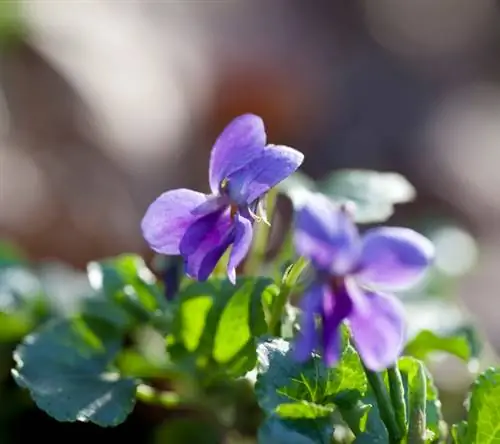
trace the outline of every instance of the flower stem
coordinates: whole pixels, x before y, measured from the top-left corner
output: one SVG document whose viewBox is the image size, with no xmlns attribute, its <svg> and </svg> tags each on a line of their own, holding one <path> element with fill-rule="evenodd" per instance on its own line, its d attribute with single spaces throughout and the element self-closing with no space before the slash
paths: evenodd
<svg viewBox="0 0 500 444">
<path fill-rule="evenodd" d="M 308 264 L 308 262 L 304 257 L 300 257 L 293 265 L 291 265 L 283 277 L 279 292 L 273 303 L 268 328 L 270 334 L 276 336 L 280 336 L 281 330 L 281 321 L 284 310 L 289 297 L 302 272 Z"/>
<path fill-rule="evenodd" d="M 256 225 L 255 234 L 253 245 L 245 265 L 245 273 L 248 275 L 259 275 L 259 269 L 265 258 L 266 253 L 269 241 L 270 226 L 262 221 Z M 273 219 L 278 191 L 274 188 L 271 188 L 268 192 L 266 196 L 267 201 L 266 205 L 269 212 L 268 217 L 271 222 Z"/>
<path fill-rule="evenodd" d="M 387 391 L 383 378 L 381 374 L 370 370 L 363 365 L 364 369 L 369 383 L 374 393 L 380 413 L 381 418 L 386 426 L 391 444 L 399 444 L 402 438 L 395 416 L 394 411 L 392 407 L 391 400 Z"/>
<path fill-rule="evenodd" d="M 396 420 L 400 432 L 400 436 L 406 436 L 407 430 L 408 432 L 406 405 L 405 401 L 404 388 L 401 374 L 397 366 L 392 366 L 387 369 L 388 380 L 391 400 L 395 413 Z"/>
<path fill-rule="evenodd" d="M 137 399 L 148 404 L 158 405 L 166 408 L 170 408 L 175 407 L 181 404 L 181 400 L 179 395 L 175 392 L 159 391 L 150 386 L 143 384 L 141 384 L 137 387 L 136 394 Z"/>
</svg>

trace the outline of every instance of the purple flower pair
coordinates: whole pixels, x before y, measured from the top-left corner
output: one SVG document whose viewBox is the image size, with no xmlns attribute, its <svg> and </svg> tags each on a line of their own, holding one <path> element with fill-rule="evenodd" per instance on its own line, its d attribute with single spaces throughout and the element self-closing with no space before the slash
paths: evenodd
<svg viewBox="0 0 500 444">
<path fill-rule="evenodd" d="M 404 309 L 397 298 L 383 292 L 407 288 L 420 279 L 428 267 L 434 255 L 434 248 L 430 241 L 413 230 L 399 227 L 383 227 L 370 229 L 361 237 L 346 206 L 337 206 L 322 195 L 312 195 L 308 202 L 296 215 L 295 246 L 298 253 L 309 259 L 316 272 L 316 277 L 301 300 L 302 318 L 301 330 L 295 344 L 296 357 L 300 360 L 307 360 L 314 349 L 321 348 L 327 365 L 333 365 L 339 357 L 340 347 L 339 327 L 344 320 L 348 323 L 357 349 L 366 366 L 372 370 L 379 371 L 395 363 L 404 346 L 405 338 Z"/>
<path fill-rule="evenodd" d="M 207 279 L 226 250 L 232 245 L 227 268 L 228 277 L 234 284 L 236 277 L 236 269 L 248 252 L 252 241 L 253 221 L 267 221 L 261 202 L 267 191 L 296 171 L 303 161 L 303 153 L 285 146 L 266 145 L 266 135 L 262 119 L 252 114 L 245 114 L 232 121 L 217 139 L 211 153 L 209 169 L 209 182 L 212 194 L 208 195 L 188 189 L 179 189 L 165 192 L 150 205 L 142 221 L 141 228 L 145 239 L 154 251 L 168 255 L 181 255 L 184 259 L 186 273 L 191 277 L 200 281 Z"/>
<path fill-rule="evenodd" d="M 340 346 L 339 327 L 344 320 L 348 322 L 357 348 L 366 366 L 375 371 L 381 370 L 395 363 L 403 347 L 405 336 L 404 312 L 401 303 L 392 295 L 381 292 L 412 286 L 426 270 L 434 254 L 431 242 L 419 234 L 407 228 L 387 227 L 370 229 L 361 237 L 346 206 L 337 206 L 324 196 L 314 194 L 296 216 L 295 245 L 297 252 L 311 261 L 317 275 L 301 300 L 302 316 L 302 327 L 295 344 L 295 352 L 299 360 L 306 360 L 314 349 L 322 348 L 325 361 L 330 366 L 339 358 Z M 226 250 L 232 245 L 227 268 L 228 277 L 234 284 L 236 277 L 236 269 L 249 251 L 254 221 L 267 221 L 261 202 L 267 191 L 296 171 L 303 161 L 303 154 L 289 147 L 266 145 L 266 136 L 262 119 L 247 113 L 233 120 L 218 138 L 212 150 L 209 169 L 209 181 L 212 194 L 208 195 L 188 189 L 179 189 L 165 192 L 150 205 L 142 221 L 143 236 L 154 251 L 168 255 L 181 255 L 184 260 L 186 274 L 200 281 L 207 279 Z"/>
</svg>

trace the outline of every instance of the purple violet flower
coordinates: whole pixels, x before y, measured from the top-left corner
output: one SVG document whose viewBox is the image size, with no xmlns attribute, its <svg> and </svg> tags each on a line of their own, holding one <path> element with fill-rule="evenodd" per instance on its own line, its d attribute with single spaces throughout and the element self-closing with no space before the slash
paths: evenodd
<svg viewBox="0 0 500 444">
<path fill-rule="evenodd" d="M 248 252 L 252 239 L 252 228 L 254 220 L 268 223 L 261 202 L 267 191 L 292 174 L 302 163 L 304 156 L 297 150 L 284 146 L 266 145 L 266 135 L 262 119 L 252 114 L 245 114 L 233 120 L 216 140 L 211 153 L 209 169 L 209 182 L 212 194 L 208 195 L 188 189 L 179 189 L 168 191 L 159 196 L 149 207 L 141 223 L 143 236 L 154 251 L 168 255 L 182 255 L 185 263 L 186 274 L 202 282 L 207 279 L 228 247 L 232 245 L 227 270 L 228 277 L 234 284 L 236 277 L 236 269 Z"/>
<path fill-rule="evenodd" d="M 366 366 L 371 370 L 380 371 L 395 363 L 404 346 L 405 332 L 404 310 L 400 301 L 392 295 L 379 292 L 408 288 L 421 278 L 434 256 L 434 247 L 429 240 L 411 229 L 399 227 L 382 227 L 370 229 L 361 237 L 346 206 L 337 206 L 324 196 L 315 194 L 297 214 L 294 242 L 298 253 L 310 260 L 316 274 L 315 280 L 308 288 L 301 301 L 302 317 L 301 331 L 298 335 L 294 346 L 297 360 L 307 360 L 313 350 L 322 347 L 325 363 L 332 366 L 338 359 L 340 350 L 339 326 L 345 319 L 351 330 L 353 340 Z M 321 319 L 321 328 L 317 323 L 317 318 Z"/>
</svg>

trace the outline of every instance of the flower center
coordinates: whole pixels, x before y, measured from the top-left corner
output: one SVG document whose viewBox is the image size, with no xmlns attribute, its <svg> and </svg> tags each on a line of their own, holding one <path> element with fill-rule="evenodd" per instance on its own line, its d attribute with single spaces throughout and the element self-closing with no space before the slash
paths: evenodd
<svg viewBox="0 0 500 444">
<path fill-rule="evenodd" d="M 229 178 L 224 178 L 221 182 L 219 187 L 219 191 L 222 196 L 227 196 L 230 200 L 229 206 L 230 210 L 230 216 L 233 221 L 238 212 L 242 213 L 248 217 L 252 218 L 255 222 L 263 222 L 269 226 L 270 226 L 263 203 L 262 197 L 257 199 L 249 205 L 245 205 L 242 209 L 241 206 L 231 198 L 230 187 L 230 182 Z"/>
<path fill-rule="evenodd" d="M 332 276 L 329 281 L 329 285 L 332 291 L 336 294 L 345 288 L 345 277 L 343 276 Z"/>
</svg>

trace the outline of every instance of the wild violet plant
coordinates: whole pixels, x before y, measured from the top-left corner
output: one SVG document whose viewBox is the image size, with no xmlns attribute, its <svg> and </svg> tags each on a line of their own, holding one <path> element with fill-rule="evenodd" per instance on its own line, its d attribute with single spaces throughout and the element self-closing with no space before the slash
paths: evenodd
<svg viewBox="0 0 500 444">
<path fill-rule="evenodd" d="M 500 407 L 500 370 L 491 367 L 477 377 L 468 402 L 467 420 L 449 427 L 443 419 L 438 392 L 426 364 L 428 355 L 437 351 L 451 353 L 470 363 L 481 350 L 463 328 L 448 332 L 423 330 L 408 338 L 409 307 L 399 289 L 420 288 L 432 269 L 433 245 L 427 238 L 406 227 L 375 227 L 359 231 L 356 222 L 383 222 L 392 214 L 393 206 L 413 198 L 411 186 L 399 175 L 358 170 L 337 171 L 325 183 L 313 184 L 296 171 L 304 159 L 299 151 L 283 146 L 267 145 L 262 119 L 247 113 L 231 122 L 214 144 L 209 165 L 210 196 L 186 188 L 165 192 L 149 206 L 141 226 L 144 238 L 166 263 L 156 262 L 148 266 L 138 255 L 127 254 L 87 265 L 88 288 L 73 295 L 74 311 L 62 313 L 46 308 L 43 317 L 26 299 L 12 297 L 1 309 L 15 314 L 21 305 L 33 322 L 15 351 L 12 373 L 18 385 L 28 390 L 36 405 L 57 420 L 91 422 L 103 427 L 116 426 L 125 421 L 138 401 L 169 409 L 181 407 L 201 410 L 229 433 L 219 442 L 249 442 L 235 417 L 241 416 L 241 392 L 250 393 L 262 416 L 250 442 L 268 443 L 433 443 L 484 444 L 496 442 Z M 263 204 L 267 200 L 272 222 L 276 195 L 291 199 L 295 207 L 294 221 L 279 253 L 270 259 L 265 253 L 270 231 Z M 0 270 L 28 272 L 29 266 L 16 260 L 0 261 Z M 51 288 L 36 293 L 48 304 Z"/>
</svg>

